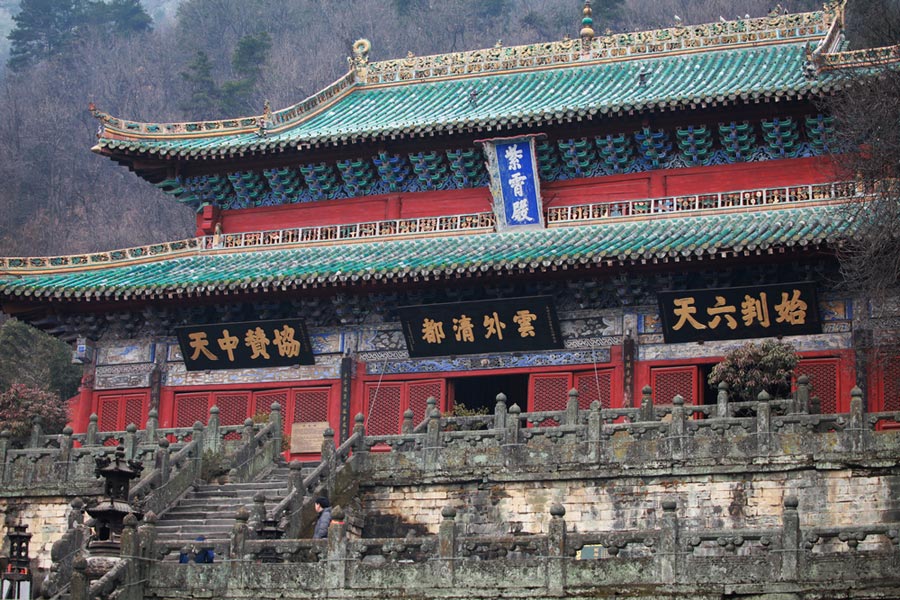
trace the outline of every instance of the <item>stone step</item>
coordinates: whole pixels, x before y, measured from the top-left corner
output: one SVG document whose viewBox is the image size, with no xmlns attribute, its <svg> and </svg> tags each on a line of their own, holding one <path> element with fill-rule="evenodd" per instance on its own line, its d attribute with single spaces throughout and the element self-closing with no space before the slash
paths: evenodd
<svg viewBox="0 0 900 600">
<path fill-rule="evenodd" d="M 204 506 L 176 507 L 168 512 L 164 516 L 158 523 L 160 525 L 166 524 L 174 520 L 206 520 L 210 518 L 229 518 L 233 519 L 239 508 L 244 507 L 249 509 L 250 505 L 232 505 L 230 506 L 224 506 L 208 507 Z"/>
<path fill-rule="evenodd" d="M 157 524 L 157 531 L 162 532 L 179 529 L 185 529 L 196 526 L 205 526 L 225 528 L 232 528 L 235 519 L 226 517 L 221 518 L 202 519 L 196 518 L 185 518 L 173 519 L 169 521 L 163 521 Z"/>
</svg>

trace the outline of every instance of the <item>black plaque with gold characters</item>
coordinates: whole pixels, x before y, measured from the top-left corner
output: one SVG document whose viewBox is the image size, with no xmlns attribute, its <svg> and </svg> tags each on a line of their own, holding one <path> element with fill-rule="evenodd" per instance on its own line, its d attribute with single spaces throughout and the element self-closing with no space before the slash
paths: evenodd
<svg viewBox="0 0 900 600">
<path fill-rule="evenodd" d="M 401 307 L 397 309 L 401 320 L 410 356 L 417 357 L 532 351 L 563 348 L 563 342 L 555 309 L 551 296 L 533 296 L 520 298 Z"/>
<path fill-rule="evenodd" d="M 188 371 L 271 367 L 315 364 L 305 322 L 300 319 L 273 320 L 187 326 L 175 328 L 185 365 Z"/>
<path fill-rule="evenodd" d="M 797 282 L 722 289 L 696 290 L 657 293 L 665 342 L 674 343 L 751 338 L 789 336 L 821 333 L 821 323 L 819 319 L 815 286 L 812 282 Z"/>
</svg>

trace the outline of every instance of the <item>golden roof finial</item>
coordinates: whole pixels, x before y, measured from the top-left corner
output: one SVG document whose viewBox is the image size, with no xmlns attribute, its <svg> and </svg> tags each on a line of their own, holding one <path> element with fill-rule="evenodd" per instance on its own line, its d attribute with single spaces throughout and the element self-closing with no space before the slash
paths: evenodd
<svg viewBox="0 0 900 600">
<path fill-rule="evenodd" d="M 585 0 L 583 11 L 582 26 L 580 31 L 580 35 L 584 47 L 589 46 L 594 37 L 593 20 L 592 16 L 591 1 L 589 0 Z"/>
</svg>

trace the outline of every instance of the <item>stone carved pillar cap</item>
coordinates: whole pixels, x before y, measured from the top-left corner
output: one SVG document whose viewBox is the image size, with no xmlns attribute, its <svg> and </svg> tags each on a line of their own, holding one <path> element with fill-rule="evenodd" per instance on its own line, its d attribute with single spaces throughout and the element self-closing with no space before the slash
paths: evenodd
<svg viewBox="0 0 900 600">
<path fill-rule="evenodd" d="M 797 497 L 793 495 L 785 496 L 784 503 L 784 508 L 795 509 L 799 506 L 799 501 Z"/>
<path fill-rule="evenodd" d="M 288 463 L 288 468 L 293 471 L 299 471 L 303 469 L 303 463 L 297 460 L 293 460 Z"/>
<path fill-rule="evenodd" d="M 563 517 L 566 513 L 564 506 L 560 503 L 553 503 L 550 508 L 550 512 L 551 516 L 555 518 L 559 518 Z"/>
<path fill-rule="evenodd" d="M 246 522 L 249 520 L 250 516 L 249 510 L 246 507 L 240 506 L 235 513 L 235 519 L 238 521 Z"/>
<path fill-rule="evenodd" d="M 676 501 L 673 499 L 664 499 L 661 504 L 664 511 L 670 512 L 676 510 Z"/>
<path fill-rule="evenodd" d="M 446 506 L 442 508 L 441 513 L 442 517 L 447 520 L 454 520 L 457 513 L 456 509 L 452 506 Z"/>
</svg>

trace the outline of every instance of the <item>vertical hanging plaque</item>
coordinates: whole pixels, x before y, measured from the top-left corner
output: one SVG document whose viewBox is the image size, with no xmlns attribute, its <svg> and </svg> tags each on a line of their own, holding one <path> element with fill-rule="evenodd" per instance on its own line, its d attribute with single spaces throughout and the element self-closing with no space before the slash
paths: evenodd
<svg viewBox="0 0 900 600">
<path fill-rule="evenodd" d="M 544 228 L 544 223 L 535 146 L 535 135 L 510 138 L 498 138 L 480 141 L 483 145 L 486 158 L 487 169 L 490 177 L 490 189 L 493 199 L 493 206 L 497 221 L 497 226 L 499 231 L 532 228 Z"/>
</svg>

